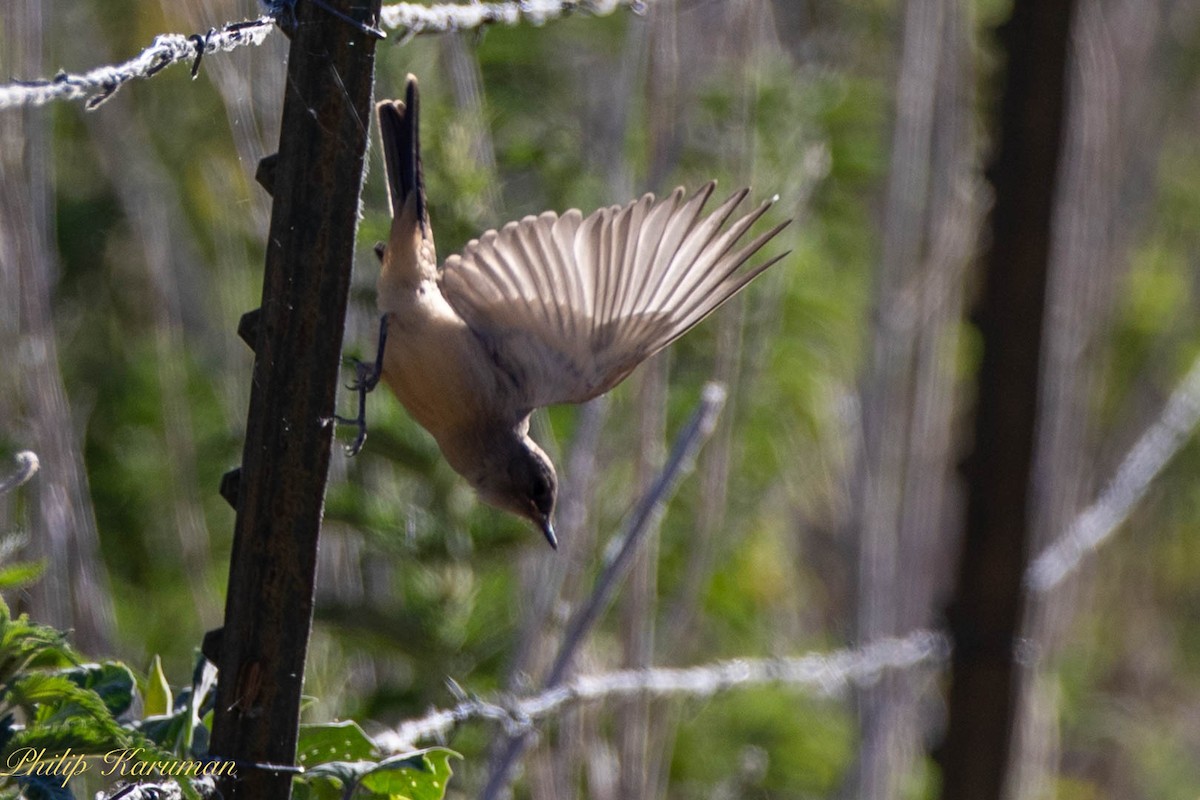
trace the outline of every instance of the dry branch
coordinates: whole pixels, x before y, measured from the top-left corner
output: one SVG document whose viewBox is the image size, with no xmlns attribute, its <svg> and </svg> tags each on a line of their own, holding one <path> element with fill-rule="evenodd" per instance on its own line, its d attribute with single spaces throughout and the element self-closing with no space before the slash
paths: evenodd
<svg viewBox="0 0 1200 800">
<path fill-rule="evenodd" d="M 726 398 L 726 389 L 718 383 L 709 383 L 704 388 L 701 400 L 691 418 L 677 438 L 666 464 L 657 479 L 633 509 L 621 531 L 610 543 L 605 554 L 605 562 L 588 599 L 569 622 L 555 659 L 545 680 L 545 689 L 553 689 L 561 685 L 568 675 L 578 651 L 608 605 L 617 586 L 625 576 L 639 547 L 673 493 L 681 476 L 691 469 L 699 447 L 712 433 Z M 523 732 L 509 738 L 504 744 L 493 764 L 481 797 L 486 799 L 498 797 L 508 785 L 510 771 L 527 744 L 528 734 Z"/>
</svg>

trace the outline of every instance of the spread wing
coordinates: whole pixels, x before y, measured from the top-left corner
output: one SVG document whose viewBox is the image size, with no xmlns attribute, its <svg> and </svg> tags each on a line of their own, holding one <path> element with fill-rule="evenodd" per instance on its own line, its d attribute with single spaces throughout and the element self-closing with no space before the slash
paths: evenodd
<svg viewBox="0 0 1200 800">
<path fill-rule="evenodd" d="M 530 216 L 488 232 L 445 261 L 440 278 L 442 294 L 480 339 L 510 383 L 515 406 L 525 410 L 555 403 L 582 402 L 613 388 L 642 361 L 673 342 L 786 253 L 745 271 L 739 268 L 786 225 L 787 221 L 741 245 L 738 241 L 774 201 L 768 201 L 721 229 L 749 190 L 739 190 L 706 217 L 700 214 L 716 183 L 709 183 L 685 201 L 682 187 L 657 202 L 650 193 L 625 206 L 600 209 L 584 218 L 578 210 Z"/>
</svg>

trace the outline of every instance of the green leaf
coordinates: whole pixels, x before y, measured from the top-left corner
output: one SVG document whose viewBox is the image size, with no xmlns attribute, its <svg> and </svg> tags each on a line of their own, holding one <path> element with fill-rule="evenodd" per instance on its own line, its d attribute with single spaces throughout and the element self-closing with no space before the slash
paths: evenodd
<svg viewBox="0 0 1200 800">
<path fill-rule="evenodd" d="M 29 673 L 10 685 L 7 700 L 25 710 L 30 721 L 28 727 L 14 736 L 7 749 L 26 746 L 67 747 L 90 752 L 105 752 L 109 749 L 125 746 L 136 736 L 117 722 L 102 699 L 94 690 L 80 687 L 67 674 Z"/>
<path fill-rule="evenodd" d="M 7 748 L 10 741 L 17 730 L 14 724 L 14 713 L 9 713 L 0 718 L 0 752 L 4 752 Z M 3 800 L 1 796 L 0 800 Z"/>
<path fill-rule="evenodd" d="M 19 588 L 31 584 L 41 576 L 47 566 L 45 560 L 35 562 L 20 562 L 0 567 L 0 590 Z"/>
<path fill-rule="evenodd" d="M 187 708 L 173 714 L 148 717 L 136 723 L 137 729 L 146 737 L 164 749 L 174 751 L 179 743 L 183 738 L 189 724 L 191 715 Z"/>
<path fill-rule="evenodd" d="M 173 699 L 171 690 L 163 671 L 160 657 L 155 654 L 147 679 L 143 713 L 145 717 L 160 716 L 170 714 L 173 707 Z"/>
<path fill-rule="evenodd" d="M 320 779 L 331 779 L 344 787 L 355 787 L 362 777 L 379 765 L 372 761 L 356 761 L 350 762 L 333 761 L 323 763 L 306 769 L 303 780 Z"/>
<path fill-rule="evenodd" d="M 209 731 L 211 730 L 211 711 L 201 720 L 200 715 L 210 693 L 215 693 L 217 676 L 217 669 L 201 654 L 197 654 L 197 660 L 193 672 L 192 682 L 187 699 L 187 710 L 191 723 L 186 730 L 181 742 L 182 750 L 188 753 L 207 752 Z"/>
<path fill-rule="evenodd" d="M 100 716 L 107 715 L 107 708 L 96 693 L 83 689 L 67 675 L 63 673 L 56 674 L 40 672 L 31 672 L 18 679 L 8 688 L 12 702 L 30 709 L 40 705 L 44 709 L 56 709 L 67 703 L 76 703 Z"/>
<path fill-rule="evenodd" d="M 293 781 L 293 800 L 343 800 L 343 784 L 340 778 L 326 776 L 305 774 Z"/>
<path fill-rule="evenodd" d="M 451 757 L 462 757 L 457 753 L 446 748 L 436 747 L 414 753 L 398 755 L 380 762 L 376 768 L 361 778 L 362 786 L 375 793 L 386 795 L 394 800 L 443 800 L 448 782 L 453 773 L 449 763 Z"/>
<path fill-rule="evenodd" d="M 7 606 L 0 600 L 0 685 L 5 686 L 19 677 L 32 666 L 65 666 L 78 662 L 68 645 L 63 634 L 49 627 L 30 623 L 26 614 L 15 619 L 11 618 Z"/>
<path fill-rule="evenodd" d="M 349 720 L 340 722 L 300 726 L 297 748 L 297 763 L 307 769 L 317 765 L 336 761 L 341 762 L 373 761 L 376 755 L 374 743 L 354 721 Z"/>
<path fill-rule="evenodd" d="M 448 762 L 451 757 L 461 757 L 457 752 L 439 747 L 391 757 L 380 762 L 363 760 L 324 762 L 308 769 L 298 781 L 307 785 L 306 794 L 319 800 L 356 797 L 385 798 L 392 800 L 443 800 L 452 771 Z"/>
<path fill-rule="evenodd" d="M 130 746 L 132 739 L 118 726 L 109 727 L 89 716 L 78 716 L 49 725 L 38 725 L 16 732 L 1 755 L 7 764 L 7 757 L 13 753 L 26 748 L 40 749 L 45 748 L 48 753 L 65 753 L 69 747 L 74 753 L 100 754 Z"/>
<path fill-rule="evenodd" d="M 100 698 L 113 716 L 126 712 L 132 704 L 135 679 L 129 668 L 122 664 L 114 662 L 106 662 L 102 664 L 87 664 L 65 671 L 64 675 L 81 688 L 93 690 Z"/>
</svg>

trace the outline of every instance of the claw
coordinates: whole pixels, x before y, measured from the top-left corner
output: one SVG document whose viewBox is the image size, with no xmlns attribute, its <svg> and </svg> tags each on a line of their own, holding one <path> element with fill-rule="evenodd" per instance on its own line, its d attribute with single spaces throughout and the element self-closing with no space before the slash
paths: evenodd
<svg viewBox="0 0 1200 800">
<path fill-rule="evenodd" d="M 347 456 L 352 457 L 356 456 L 361 450 L 367 438 L 367 429 L 365 419 L 361 417 L 353 419 L 335 415 L 334 419 L 338 424 L 355 425 L 358 429 L 358 433 L 352 443 L 345 446 L 344 449 Z"/>
<path fill-rule="evenodd" d="M 335 414 L 334 418 L 339 424 L 352 425 L 358 427 L 358 433 L 353 442 L 345 447 L 346 454 L 351 457 L 356 456 L 361 450 L 367 438 L 366 409 L 366 395 L 375 389 L 381 379 L 387 331 L 387 315 L 381 318 L 376 360 L 371 365 L 356 358 L 352 360 L 355 366 L 355 380 L 345 388 L 358 394 L 358 415 L 354 418 L 346 418 Z"/>
<path fill-rule="evenodd" d="M 352 360 L 355 366 L 356 375 L 355 380 L 346 386 L 348 390 L 371 392 L 377 386 L 381 376 L 381 369 L 378 361 L 374 364 L 368 364 L 356 358 Z"/>
</svg>

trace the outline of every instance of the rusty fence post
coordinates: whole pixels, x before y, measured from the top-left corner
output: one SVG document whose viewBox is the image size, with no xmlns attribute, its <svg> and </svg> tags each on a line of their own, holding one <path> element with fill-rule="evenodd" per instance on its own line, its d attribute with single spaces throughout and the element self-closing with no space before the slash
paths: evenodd
<svg viewBox="0 0 1200 800">
<path fill-rule="evenodd" d="M 294 761 L 304 668 L 311 623 L 316 554 L 333 433 L 329 420 L 334 411 L 372 97 L 375 39 L 330 10 L 374 23 L 381 0 L 324 0 L 324 6 L 304 1 L 283 12 L 291 37 L 279 149 L 260 169 L 260 180 L 273 196 L 261 308 L 248 314 L 239 331 L 257 353 L 242 465 L 223 482 L 222 492 L 238 509 L 223 630 L 206 645 L 220 670 L 211 753 L 238 762 L 238 778 L 222 787 L 226 797 L 286 800 L 290 795 L 292 773 L 253 765 L 291 765 Z"/>
</svg>

